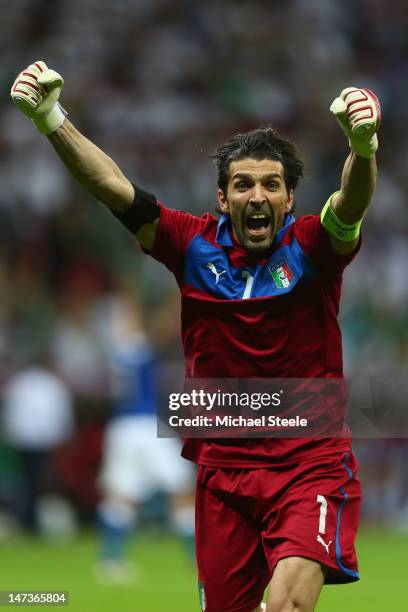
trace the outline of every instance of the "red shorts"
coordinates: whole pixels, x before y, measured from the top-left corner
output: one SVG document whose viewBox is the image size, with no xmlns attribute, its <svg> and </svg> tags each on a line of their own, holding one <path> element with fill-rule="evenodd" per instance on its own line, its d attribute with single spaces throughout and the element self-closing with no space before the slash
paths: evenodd
<svg viewBox="0 0 408 612">
<path fill-rule="evenodd" d="M 361 487 L 356 475 L 358 464 L 353 454 L 348 452 L 304 462 L 290 469 L 225 469 L 200 466 L 198 471 L 196 505 L 196 541 L 200 599 L 206 612 L 251 612 L 260 604 L 265 589 L 270 581 L 277 562 L 284 557 L 299 556 L 315 560 L 327 567 L 326 583 L 342 583 L 356 581 L 359 577 L 354 543 L 357 532 L 361 501 Z"/>
</svg>

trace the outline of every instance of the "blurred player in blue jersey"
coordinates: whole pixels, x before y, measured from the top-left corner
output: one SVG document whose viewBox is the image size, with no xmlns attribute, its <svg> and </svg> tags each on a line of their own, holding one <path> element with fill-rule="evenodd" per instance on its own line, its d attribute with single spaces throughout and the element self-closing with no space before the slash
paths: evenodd
<svg viewBox="0 0 408 612">
<path fill-rule="evenodd" d="M 98 578 L 107 582 L 119 582 L 135 579 L 135 570 L 127 558 L 127 545 L 137 523 L 138 510 L 153 494 L 160 491 L 168 494 L 171 526 L 174 532 L 191 546 L 194 535 L 193 469 L 181 459 L 179 442 L 175 439 L 157 439 L 157 373 L 158 365 L 151 342 L 146 334 L 141 305 L 126 285 L 122 285 L 120 290 L 114 294 L 109 307 L 109 328 L 111 375 L 114 404 L 114 414 L 106 429 L 100 483 L 101 492 L 103 496 L 98 508 L 101 543 L 100 560 L 96 569 Z"/>
<path fill-rule="evenodd" d="M 201 379 L 228 378 L 234 379 L 269 378 L 343 380 L 341 334 L 338 317 L 343 272 L 357 254 L 361 244 L 361 225 L 376 185 L 377 131 L 381 116 L 378 99 L 369 89 L 346 87 L 329 107 L 348 139 L 351 150 L 344 164 L 339 190 L 329 197 L 320 215 L 293 216 L 294 192 L 303 173 L 303 163 L 295 146 L 268 127 L 233 136 L 215 152 L 221 219 L 207 213 L 199 217 L 166 207 L 151 194 L 132 184 L 110 158 L 77 131 L 57 102 L 64 80 L 42 62 L 35 62 L 17 77 L 10 94 L 17 105 L 48 138 L 67 167 L 85 188 L 107 206 L 149 253 L 174 273 L 182 294 L 182 334 L 187 378 Z M 201 609 L 207 612 L 259 612 L 264 591 L 269 586 L 266 612 L 311 612 L 315 607 L 323 584 L 352 582 L 359 579 L 355 544 L 361 500 L 361 489 L 349 431 L 345 424 L 346 406 L 336 413 L 336 397 L 322 395 L 313 409 L 324 422 L 340 421 L 342 435 L 269 438 L 186 439 L 182 455 L 199 465 L 196 499 L 196 548 Z M 302 415 L 302 404 L 294 404 Z"/>
</svg>

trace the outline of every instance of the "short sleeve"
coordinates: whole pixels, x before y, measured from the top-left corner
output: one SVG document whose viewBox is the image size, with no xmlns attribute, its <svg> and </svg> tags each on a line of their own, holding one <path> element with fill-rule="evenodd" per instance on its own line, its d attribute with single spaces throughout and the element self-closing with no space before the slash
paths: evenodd
<svg viewBox="0 0 408 612">
<path fill-rule="evenodd" d="M 159 202 L 160 212 L 158 227 L 152 251 L 142 250 L 164 265 L 174 274 L 179 285 L 181 284 L 184 256 L 186 250 L 193 237 L 199 233 L 204 229 L 206 222 L 206 216 L 198 217 L 182 211 L 170 209 Z"/>
<path fill-rule="evenodd" d="M 309 257 L 319 270 L 330 276 L 342 273 L 345 268 L 354 258 L 358 252 L 361 246 L 361 233 L 357 244 L 354 250 L 348 254 L 340 254 L 335 252 L 331 244 L 329 236 L 321 224 L 319 215 L 305 215 L 296 221 L 294 225 L 294 234 L 305 255 Z"/>
</svg>

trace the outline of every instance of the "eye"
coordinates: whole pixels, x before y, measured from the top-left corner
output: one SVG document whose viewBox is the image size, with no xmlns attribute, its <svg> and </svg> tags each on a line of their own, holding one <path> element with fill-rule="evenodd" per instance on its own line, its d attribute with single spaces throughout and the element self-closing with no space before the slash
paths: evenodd
<svg viewBox="0 0 408 612">
<path fill-rule="evenodd" d="M 272 191 L 278 189 L 279 185 L 274 181 L 269 181 L 266 185 L 267 189 Z"/>
<path fill-rule="evenodd" d="M 236 188 L 240 191 L 244 191 L 250 187 L 248 183 L 248 182 L 241 180 L 235 184 Z"/>
</svg>

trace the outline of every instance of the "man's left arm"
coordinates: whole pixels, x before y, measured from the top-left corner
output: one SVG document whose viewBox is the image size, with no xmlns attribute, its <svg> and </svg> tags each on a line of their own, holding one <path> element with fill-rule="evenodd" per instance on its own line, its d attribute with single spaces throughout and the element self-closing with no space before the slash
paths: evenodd
<svg viewBox="0 0 408 612">
<path fill-rule="evenodd" d="M 333 195 L 322 210 L 321 221 L 329 235 L 333 250 L 340 254 L 348 254 L 354 250 L 358 242 L 361 223 L 375 190 L 377 173 L 375 154 L 378 147 L 377 131 L 380 123 L 381 115 L 380 105 L 376 96 L 370 90 L 350 87 L 341 92 L 340 96 L 332 103 L 330 110 L 335 114 L 341 128 L 348 138 L 351 151 L 345 163 L 342 175 L 340 191 Z"/>
<path fill-rule="evenodd" d="M 358 156 L 352 151 L 346 161 L 343 170 L 340 191 L 333 198 L 331 202 L 331 207 L 335 215 L 346 225 L 352 226 L 362 220 L 370 202 L 375 189 L 377 172 L 375 157 L 369 159 Z M 330 234 L 330 240 L 333 248 L 337 253 L 344 254 L 348 254 L 354 250 L 358 242 L 358 236 L 352 240 L 348 241 L 341 240 L 332 234 Z"/>
</svg>

